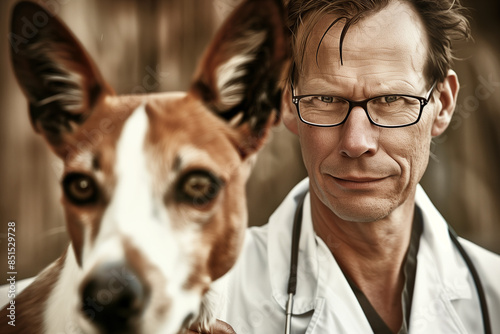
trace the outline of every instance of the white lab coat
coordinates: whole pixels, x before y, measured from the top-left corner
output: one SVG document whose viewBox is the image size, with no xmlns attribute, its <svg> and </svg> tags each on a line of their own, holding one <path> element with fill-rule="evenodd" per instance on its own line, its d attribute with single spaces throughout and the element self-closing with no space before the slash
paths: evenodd
<svg viewBox="0 0 500 334">
<path fill-rule="evenodd" d="M 215 290 L 219 300 L 218 317 L 232 325 L 237 334 L 271 334 L 284 333 L 287 284 L 290 263 L 291 233 L 297 200 L 308 188 L 308 178 L 295 187 L 271 217 L 267 225 L 257 228 L 251 228 L 247 234 L 242 254 L 234 268 L 218 282 Z M 479 302 L 473 281 L 465 263 L 450 239 L 445 221 L 419 185 L 415 199 L 423 214 L 424 226 L 417 257 L 418 261 L 409 328 L 410 334 L 425 333 L 483 333 L 483 328 Z M 313 232 L 310 210 L 309 194 L 304 203 L 302 232 L 299 247 L 298 282 L 293 311 L 292 334 L 372 333 L 371 328 L 354 294 L 326 244 Z M 493 332 L 500 333 L 500 257 L 461 238 L 461 242 L 476 266 L 486 292 Z"/>
</svg>

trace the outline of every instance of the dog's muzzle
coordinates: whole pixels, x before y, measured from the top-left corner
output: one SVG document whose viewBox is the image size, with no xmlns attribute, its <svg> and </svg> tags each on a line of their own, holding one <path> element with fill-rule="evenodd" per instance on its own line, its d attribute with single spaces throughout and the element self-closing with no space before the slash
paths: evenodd
<svg viewBox="0 0 500 334">
<path fill-rule="evenodd" d="M 114 333 L 132 333 L 136 332 L 141 315 L 147 304 L 149 297 L 149 290 L 144 282 L 127 266 L 122 263 L 115 263 L 100 266 L 90 273 L 84 281 L 80 288 L 82 301 L 82 311 L 86 318 L 98 328 L 100 332 L 109 334 Z"/>
</svg>

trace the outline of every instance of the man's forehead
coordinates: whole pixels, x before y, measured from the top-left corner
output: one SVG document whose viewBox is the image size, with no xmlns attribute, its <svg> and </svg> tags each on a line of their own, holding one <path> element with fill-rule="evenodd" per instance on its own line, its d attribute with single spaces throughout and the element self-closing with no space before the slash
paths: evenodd
<svg viewBox="0 0 500 334">
<path fill-rule="evenodd" d="M 425 63 L 428 44 L 423 24 L 417 13 L 408 3 L 396 1 L 391 3 L 386 7 L 377 12 L 370 14 L 349 27 L 342 44 L 342 59 L 344 63 L 357 60 L 368 62 L 379 59 L 386 62 L 399 62 L 403 60 L 411 63 L 414 71 L 423 71 Z M 346 20 L 341 20 L 325 33 L 331 23 L 339 17 L 334 14 L 324 14 L 314 27 L 307 41 L 307 47 L 305 48 L 304 61 L 306 67 L 315 67 L 334 66 L 334 69 L 340 69 L 340 43 L 342 31 Z"/>
</svg>

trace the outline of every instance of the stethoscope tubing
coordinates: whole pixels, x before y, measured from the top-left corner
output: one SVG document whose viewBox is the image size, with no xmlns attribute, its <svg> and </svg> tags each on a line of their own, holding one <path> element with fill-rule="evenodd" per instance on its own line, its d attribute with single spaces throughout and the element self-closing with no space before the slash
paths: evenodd
<svg viewBox="0 0 500 334">
<path fill-rule="evenodd" d="M 489 314 L 488 306 L 486 301 L 486 297 L 483 286 L 478 273 L 471 259 L 459 241 L 456 233 L 449 225 L 448 228 L 449 234 L 452 241 L 455 245 L 465 262 L 473 278 L 478 296 L 479 298 L 482 316 L 484 332 L 486 334 L 491 334 L 492 332 Z"/>
<path fill-rule="evenodd" d="M 291 334 L 291 326 L 292 314 L 293 308 L 294 296 L 296 292 L 297 282 L 298 258 L 299 246 L 301 231 L 303 206 L 305 195 L 298 199 L 298 206 L 295 212 L 292 234 L 291 252 L 290 265 L 290 270 L 288 282 L 288 287 L 287 291 L 288 295 L 288 300 L 286 310 L 286 315 L 285 334 Z"/>
<path fill-rule="evenodd" d="M 286 315 L 285 334 L 291 334 L 291 324 L 293 309 L 294 296 L 296 292 L 297 286 L 298 255 L 302 221 L 303 202 L 307 193 L 298 199 L 298 206 L 295 213 L 292 231 L 292 236 L 290 266 L 290 272 L 288 282 L 288 299 L 286 309 Z M 458 250 L 465 262 L 472 276 L 479 299 L 483 323 L 484 333 L 488 334 L 492 333 L 488 307 L 483 286 L 478 273 L 471 259 L 459 241 L 457 235 L 453 229 L 448 225 L 449 234 L 452 241 Z"/>
</svg>

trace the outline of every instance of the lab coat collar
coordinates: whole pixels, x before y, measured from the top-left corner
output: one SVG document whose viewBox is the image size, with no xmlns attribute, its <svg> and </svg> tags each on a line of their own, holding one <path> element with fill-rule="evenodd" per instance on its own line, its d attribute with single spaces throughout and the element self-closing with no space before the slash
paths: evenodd
<svg viewBox="0 0 500 334">
<path fill-rule="evenodd" d="M 455 250 L 448 234 L 447 223 L 430 201 L 419 184 L 416 193 L 416 203 L 422 209 L 424 226 L 419 252 L 417 258 L 418 263 L 413 302 L 411 324 L 416 332 L 424 323 L 429 325 L 428 310 L 437 299 L 446 304 L 447 309 L 452 310 L 451 301 L 462 298 L 471 298 L 471 289 L 468 282 L 469 274 L 467 268 Z M 290 266 L 291 238 L 295 210 L 299 201 L 309 189 L 309 179 L 305 178 L 289 194 L 270 218 L 268 228 L 268 261 L 273 297 L 278 304 L 285 310 L 288 296 L 287 289 Z M 325 269 L 320 267 L 319 262 L 323 261 L 325 244 L 314 232 L 311 217 L 309 194 L 307 194 L 304 204 L 302 231 L 299 246 L 298 277 L 298 286 L 294 301 L 294 314 L 302 314 L 310 311 L 319 306 L 325 311 L 324 303 L 329 304 L 323 295 L 321 284 L 325 284 Z M 456 324 L 449 323 L 446 328 L 456 328 Z M 355 308 L 356 313 L 362 312 L 361 308 Z M 346 297 L 351 300 L 351 290 Z M 342 277 L 337 277 L 341 282 L 346 280 Z M 340 272 L 335 266 L 335 272 Z"/>
<path fill-rule="evenodd" d="M 466 298 L 471 298 L 471 290 L 468 282 L 471 277 L 468 269 L 449 236 L 448 224 L 432 203 L 420 185 L 418 185 L 416 193 L 416 202 L 419 207 L 422 208 L 424 225 L 420 248 L 417 260 L 421 263 L 429 264 L 430 270 L 436 272 L 436 279 L 451 300 Z"/>
</svg>

